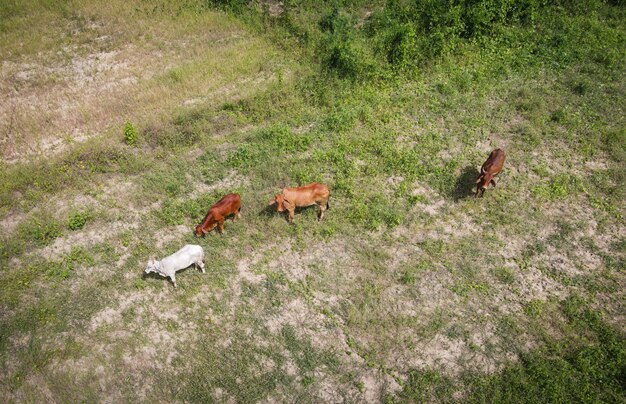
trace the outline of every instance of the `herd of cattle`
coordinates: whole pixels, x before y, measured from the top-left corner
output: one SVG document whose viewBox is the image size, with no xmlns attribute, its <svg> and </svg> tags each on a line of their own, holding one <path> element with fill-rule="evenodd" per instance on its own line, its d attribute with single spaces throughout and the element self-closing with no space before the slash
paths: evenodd
<svg viewBox="0 0 626 404">
<path fill-rule="evenodd" d="M 326 210 L 330 208 L 329 204 L 330 190 L 325 184 L 313 183 L 301 187 L 285 188 L 269 202 L 269 206 L 276 205 L 278 212 L 288 211 L 288 222 L 293 222 L 296 207 L 304 207 L 316 205 L 320 208 L 318 220 L 322 220 Z M 176 288 L 175 273 L 192 265 L 198 265 L 204 274 L 204 253 L 202 247 L 198 245 L 185 245 L 181 250 L 159 261 L 150 259 L 145 270 L 146 275 L 153 272 L 164 277 L 169 277 Z M 204 219 L 195 229 L 195 235 L 201 237 L 219 226 L 220 233 L 224 233 L 224 219 L 233 214 L 233 222 L 241 216 L 241 200 L 239 194 L 227 194 L 209 209 Z M 489 185 L 496 186 L 495 178 L 502 170 L 505 159 L 505 152 L 501 149 L 494 149 L 480 169 L 480 173 L 476 181 L 476 190 L 475 197 L 482 196 Z"/>
</svg>

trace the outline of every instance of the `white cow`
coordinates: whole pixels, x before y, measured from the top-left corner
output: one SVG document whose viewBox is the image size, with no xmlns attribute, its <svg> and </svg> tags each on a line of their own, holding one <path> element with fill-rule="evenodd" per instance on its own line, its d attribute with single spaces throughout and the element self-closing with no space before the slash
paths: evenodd
<svg viewBox="0 0 626 404">
<path fill-rule="evenodd" d="M 146 274 L 154 272 L 164 277 L 170 277 L 173 283 L 175 288 L 177 287 L 175 273 L 180 270 L 184 269 L 194 264 L 198 265 L 203 273 L 205 273 L 203 259 L 204 261 L 204 255 L 203 248 L 198 245 L 186 245 L 175 253 L 159 261 L 152 259 L 150 259 L 145 270 Z"/>
</svg>

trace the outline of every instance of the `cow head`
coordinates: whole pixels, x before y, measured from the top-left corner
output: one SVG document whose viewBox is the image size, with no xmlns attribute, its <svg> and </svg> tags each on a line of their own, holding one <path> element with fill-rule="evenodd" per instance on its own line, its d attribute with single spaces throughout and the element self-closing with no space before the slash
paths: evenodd
<svg viewBox="0 0 626 404">
<path fill-rule="evenodd" d="M 160 263 L 152 258 L 148 261 L 145 271 L 146 274 L 152 273 L 150 272 L 160 273 Z"/>
<path fill-rule="evenodd" d="M 486 172 L 480 174 L 476 181 L 477 187 L 477 195 L 479 191 L 484 191 L 489 185 L 490 184 L 494 186 L 496 186 L 496 185 L 493 174 Z"/>
<path fill-rule="evenodd" d="M 269 201 L 269 206 L 274 205 L 272 204 L 277 204 L 277 211 L 279 212 L 283 212 L 284 210 L 284 195 L 282 194 L 277 194 L 273 199 Z"/>
<path fill-rule="evenodd" d="M 205 235 L 206 233 L 206 231 L 202 228 L 202 224 L 200 224 L 195 228 L 195 232 L 194 232 L 196 237 L 201 237 Z"/>
<path fill-rule="evenodd" d="M 195 229 L 195 233 L 196 237 L 202 237 L 206 234 L 211 231 L 217 226 L 217 222 L 213 222 L 203 227 L 203 224 L 199 224 Z"/>
<path fill-rule="evenodd" d="M 203 222 L 198 225 L 195 229 L 195 233 L 196 237 L 201 237 L 213 230 L 217 225 L 217 223 L 211 211 L 209 211 L 209 212 L 203 221 Z"/>
</svg>

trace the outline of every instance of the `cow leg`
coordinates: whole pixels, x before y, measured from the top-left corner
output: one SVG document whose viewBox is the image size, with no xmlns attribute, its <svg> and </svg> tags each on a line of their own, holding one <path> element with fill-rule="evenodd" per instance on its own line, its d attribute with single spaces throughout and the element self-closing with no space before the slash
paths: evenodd
<svg viewBox="0 0 626 404">
<path fill-rule="evenodd" d="M 221 233 L 223 234 L 225 232 L 224 225 L 224 220 L 223 218 L 218 222 L 219 224 L 219 228 Z"/>
<path fill-rule="evenodd" d="M 170 277 L 172 281 L 175 288 L 177 288 L 176 279 L 175 274 L 172 274 Z"/>
<path fill-rule="evenodd" d="M 326 209 L 325 204 L 323 203 L 319 205 L 320 209 L 319 218 L 318 216 L 318 221 L 321 221 L 323 219 L 324 213 Z"/>
<path fill-rule="evenodd" d="M 204 263 L 202 261 L 198 261 L 197 264 L 200 268 L 203 274 L 204 272 L 205 274 Z"/>
<path fill-rule="evenodd" d="M 290 223 L 293 223 L 295 211 L 295 208 L 288 210 L 289 220 Z"/>
</svg>

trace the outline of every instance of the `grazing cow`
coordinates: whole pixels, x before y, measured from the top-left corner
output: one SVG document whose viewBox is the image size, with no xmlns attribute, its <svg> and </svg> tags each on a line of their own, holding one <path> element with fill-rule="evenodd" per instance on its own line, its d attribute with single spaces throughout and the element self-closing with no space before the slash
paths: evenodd
<svg viewBox="0 0 626 404">
<path fill-rule="evenodd" d="M 204 235 L 214 229 L 218 225 L 221 233 L 224 233 L 224 218 L 234 213 L 233 222 L 239 217 L 241 216 L 241 208 L 240 206 L 241 202 L 239 194 L 228 194 L 209 209 L 207 214 L 202 222 L 195 229 L 195 235 L 199 237 Z"/>
<path fill-rule="evenodd" d="M 282 212 L 286 209 L 289 213 L 289 221 L 293 222 L 295 207 L 304 207 L 314 205 L 318 205 L 320 209 L 318 220 L 322 220 L 325 210 L 330 208 L 329 201 L 330 192 L 328 187 L 319 183 L 313 183 L 304 186 L 292 188 L 284 188 L 282 193 L 275 196 L 269 203 L 269 205 L 277 204 L 277 211 Z"/>
<path fill-rule="evenodd" d="M 483 165 L 482 165 L 480 174 L 476 181 L 477 187 L 475 197 L 483 196 L 486 188 L 491 184 L 495 187 L 496 185 L 495 178 L 501 171 L 506 158 L 504 150 L 500 149 L 494 149 L 491 153 Z"/>
<path fill-rule="evenodd" d="M 202 273 L 205 273 L 203 259 L 204 261 L 204 253 L 202 247 L 198 245 L 185 245 L 184 247 L 175 253 L 159 261 L 152 259 L 150 259 L 145 270 L 146 275 L 153 272 L 165 277 L 169 277 L 172 281 L 175 288 L 177 287 L 175 273 L 180 270 L 184 269 L 194 264 L 200 267 Z"/>
</svg>

